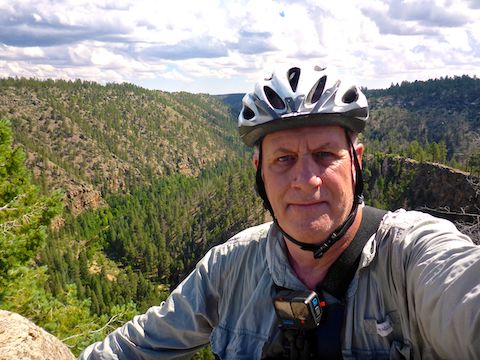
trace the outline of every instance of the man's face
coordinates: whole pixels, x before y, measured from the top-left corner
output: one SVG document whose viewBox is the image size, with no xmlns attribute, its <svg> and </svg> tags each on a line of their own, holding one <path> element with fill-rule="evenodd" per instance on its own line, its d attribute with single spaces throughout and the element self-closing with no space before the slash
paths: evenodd
<svg viewBox="0 0 480 360">
<path fill-rule="evenodd" d="M 268 134 L 262 141 L 262 173 L 268 198 L 280 225 L 288 234 L 300 241 L 310 243 L 321 243 L 339 226 L 345 221 L 352 207 L 354 188 L 353 180 L 355 172 L 348 144 L 344 130 L 337 126 L 315 126 L 281 131 Z M 356 148 L 360 162 L 363 151 L 363 145 L 357 145 Z"/>
</svg>

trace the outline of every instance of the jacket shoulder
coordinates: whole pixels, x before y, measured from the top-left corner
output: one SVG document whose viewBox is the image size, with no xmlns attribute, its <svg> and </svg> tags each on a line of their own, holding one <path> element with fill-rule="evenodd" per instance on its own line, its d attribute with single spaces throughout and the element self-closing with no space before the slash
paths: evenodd
<svg viewBox="0 0 480 360">
<path fill-rule="evenodd" d="M 235 235 L 225 242 L 215 247 L 213 251 L 223 253 L 235 250 L 236 249 L 260 246 L 264 246 L 267 237 L 273 222 L 269 222 L 263 224 L 251 227 L 243 230 Z"/>
</svg>

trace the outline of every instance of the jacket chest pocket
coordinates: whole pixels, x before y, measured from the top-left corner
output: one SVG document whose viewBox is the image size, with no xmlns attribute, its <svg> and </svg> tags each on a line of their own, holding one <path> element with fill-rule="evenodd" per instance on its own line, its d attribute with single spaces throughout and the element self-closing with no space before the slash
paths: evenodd
<svg viewBox="0 0 480 360">
<path fill-rule="evenodd" d="M 397 312 L 393 311 L 387 315 L 380 321 L 376 319 L 364 319 L 364 326 L 370 341 L 370 347 L 373 349 L 372 354 L 372 358 L 380 358 L 400 360 L 412 359 L 412 350 L 409 343 L 403 339 L 399 317 Z"/>
</svg>

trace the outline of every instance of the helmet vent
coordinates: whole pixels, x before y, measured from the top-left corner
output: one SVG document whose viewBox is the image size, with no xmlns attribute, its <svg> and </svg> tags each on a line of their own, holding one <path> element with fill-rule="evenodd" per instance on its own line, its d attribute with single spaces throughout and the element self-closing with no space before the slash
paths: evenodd
<svg viewBox="0 0 480 360">
<path fill-rule="evenodd" d="M 288 74 L 287 74 L 290 85 L 293 92 L 297 92 L 296 91 L 298 84 L 301 70 L 297 67 L 295 67 L 290 69 L 289 68 Z"/>
<path fill-rule="evenodd" d="M 245 106 L 243 111 L 243 115 L 244 119 L 249 120 L 253 119 L 255 115 L 254 111 L 248 107 L 246 106 Z"/>
<path fill-rule="evenodd" d="M 351 87 L 350 89 L 346 91 L 342 98 L 342 101 L 347 104 L 353 103 L 354 102 L 358 100 L 359 96 L 358 91 L 356 87 Z"/>
<path fill-rule="evenodd" d="M 323 93 L 325 86 L 327 78 L 326 76 L 322 76 L 316 83 L 309 93 L 306 102 L 307 102 L 312 104 L 317 102 L 320 98 Z"/>
<path fill-rule="evenodd" d="M 264 91 L 267 98 L 272 107 L 278 110 L 280 110 L 285 108 L 285 104 L 278 94 L 272 89 L 268 86 L 264 86 Z"/>
</svg>

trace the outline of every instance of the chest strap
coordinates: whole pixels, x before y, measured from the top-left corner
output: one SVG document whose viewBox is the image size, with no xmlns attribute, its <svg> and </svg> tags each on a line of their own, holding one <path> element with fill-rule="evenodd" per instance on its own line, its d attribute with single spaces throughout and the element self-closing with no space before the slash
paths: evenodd
<svg viewBox="0 0 480 360">
<path fill-rule="evenodd" d="M 344 299 L 347 290 L 350 283 L 354 276 L 359 264 L 360 256 L 365 245 L 368 240 L 377 230 L 384 216 L 387 212 L 383 210 L 367 206 L 363 207 L 362 220 L 359 229 L 350 245 L 341 255 L 330 268 L 325 278 L 319 287 L 339 299 Z"/>
</svg>

